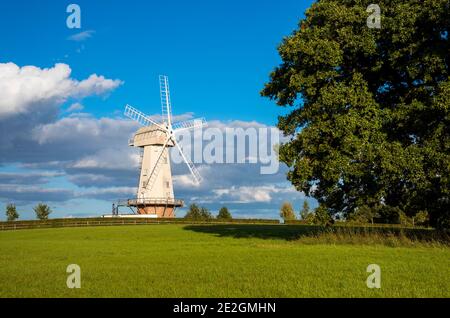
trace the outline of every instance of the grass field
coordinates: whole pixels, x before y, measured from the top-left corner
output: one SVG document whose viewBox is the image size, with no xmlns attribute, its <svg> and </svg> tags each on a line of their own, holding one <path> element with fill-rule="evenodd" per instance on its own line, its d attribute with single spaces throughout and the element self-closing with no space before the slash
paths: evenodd
<svg viewBox="0 0 450 318">
<path fill-rule="evenodd" d="M 0 232 L 0 297 L 450 297 L 450 250 L 449 246 L 418 244 L 405 247 L 348 243 L 332 244 L 318 241 L 313 245 L 311 239 L 299 239 L 305 226 L 267 225 L 187 225 L 166 224 L 154 225 L 42 229 Z M 81 289 L 69 289 L 66 285 L 66 267 L 73 262 L 81 267 Z M 374 263 L 381 266 L 381 289 L 366 288 L 367 266 Z"/>
</svg>

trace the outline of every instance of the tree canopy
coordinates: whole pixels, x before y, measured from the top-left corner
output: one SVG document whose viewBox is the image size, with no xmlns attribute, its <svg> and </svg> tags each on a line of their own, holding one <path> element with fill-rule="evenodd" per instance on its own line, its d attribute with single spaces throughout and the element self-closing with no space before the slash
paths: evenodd
<svg viewBox="0 0 450 318">
<path fill-rule="evenodd" d="M 35 211 L 37 219 L 42 220 L 47 220 L 48 218 L 48 217 L 52 211 L 50 207 L 47 205 L 43 203 L 40 203 L 34 207 L 33 210 Z"/>
<path fill-rule="evenodd" d="M 217 219 L 232 219 L 232 216 L 227 207 L 223 206 L 225 207 L 222 207 L 219 211 L 218 216 L 217 214 Z"/>
<path fill-rule="evenodd" d="M 186 219 L 199 220 L 208 220 L 212 218 L 212 215 L 208 209 L 204 207 L 200 207 L 194 203 L 189 206 L 189 210 L 187 212 L 185 216 Z"/>
<path fill-rule="evenodd" d="M 314 197 L 328 213 L 349 216 L 362 206 L 388 211 L 400 210 L 412 217 L 422 211 L 429 213 L 431 225 L 449 228 L 450 220 L 450 83 L 449 77 L 450 51 L 449 41 L 450 5 L 448 0 L 377 0 L 381 10 L 381 28 L 368 28 L 366 7 L 373 1 L 351 0 L 319 0 L 308 9 L 297 30 L 284 39 L 278 50 L 283 62 L 271 74 L 270 82 L 266 84 L 261 94 L 275 100 L 278 105 L 293 109 L 287 115 L 279 117 L 278 127 L 286 135 L 291 136 L 289 141 L 280 146 L 280 159 L 290 167 L 287 177 L 298 190 Z"/>
<path fill-rule="evenodd" d="M 302 210 L 301 208 L 300 215 L 300 219 L 305 220 L 307 219 L 309 214 L 311 214 L 310 208 L 307 200 L 304 200 Z"/>
<path fill-rule="evenodd" d="M 284 219 L 282 220 L 294 220 L 296 219 L 295 215 L 294 210 L 291 203 L 289 202 L 284 202 L 281 207 L 280 210 L 280 217 Z"/>
<path fill-rule="evenodd" d="M 11 204 L 7 204 L 6 209 L 6 213 L 7 221 L 13 221 L 19 218 L 19 214 L 18 213 L 15 205 L 10 203 Z"/>
<path fill-rule="evenodd" d="M 185 218 L 190 219 L 201 219 L 202 217 L 200 209 L 196 204 L 191 204 L 189 207 L 189 209 L 186 214 L 185 217 Z"/>
</svg>

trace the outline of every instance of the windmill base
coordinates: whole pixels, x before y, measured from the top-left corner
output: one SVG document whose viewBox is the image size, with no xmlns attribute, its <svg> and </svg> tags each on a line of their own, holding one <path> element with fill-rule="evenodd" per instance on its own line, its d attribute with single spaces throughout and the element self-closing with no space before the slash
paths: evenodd
<svg viewBox="0 0 450 318">
<path fill-rule="evenodd" d="M 156 215 L 156 217 L 161 218 L 171 218 L 175 217 L 175 211 L 176 207 L 172 206 L 144 206 L 140 207 L 137 207 L 137 213 L 140 215 Z"/>
<path fill-rule="evenodd" d="M 127 201 L 127 206 L 137 208 L 137 214 L 142 216 L 146 215 L 161 218 L 175 218 L 175 211 L 177 207 L 182 207 L 184 203 L 182 200 L 168 199 L 135 199 L 137 200 L 131 199 Z"/>
</svg>

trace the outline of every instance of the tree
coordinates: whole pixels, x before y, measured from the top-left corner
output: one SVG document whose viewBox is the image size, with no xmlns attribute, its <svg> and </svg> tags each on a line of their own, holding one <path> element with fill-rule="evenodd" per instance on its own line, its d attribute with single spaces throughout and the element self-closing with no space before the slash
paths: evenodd
<svg viewBox="0 0 450 318">
<path fill-rule="evenodd" d="M 185 216 L 186 219 L 199 220 L 208 220 L 212 218 L 212 216 L 208 209 L 204 207 L 200 207 L 195 204 L 191 204 L 188 211 Z"/>
<path fill-rule="evenodd" d="M 19 218 L 19 215 L 14 204 L 7 204 L 6 209 L 6 213 L 7 221 L 13 221 Z"/>
<path fill-rule="evenodd" d="M 314 216 L 313 223 L 319 225 L 328 226 L 333 224 L 334 222 L 330 215 L 329 211 L 328 210 L 325 206 L 321 205 L 318 207 L 317 207 L 314 213 Z"/>
<path fill-rule="evenodd" d="M 293 220 L 295 219 L 295 215 L 294 210 L 290 202 L 284 202 L 281 207 L 280 212 L 280 217 L 282 217 L 284 221 L 289 220 Z"/>
<path fill-rule="evenodd" d="M 36 212 L 36 217 L 40 220 L 47 220 L 50 213 L 52 212 L 49 206 L 45 204 L 41 203 L 40 203 L 32 209 Z"/>
<path fill-rule="evenodd" d="M 412 218 L 408 217 L 402 210 L 399 214 L 399 221 L 401 225 L 406 226 L 413 226 L 413 222 Z"/>
<path fill-rule="evenodd" d="M 364 205 L 355 209 L 354 213 L 353 213 L 348 217 L 348 221 L 353 221 L 357 223 L 369 223 L 373 224 L 374 222 L 374 218 L 378 216 L 377 209 L 376 207 L 372 207 L 372 208 L 366 205 Z"/>
<path fill-rule="evenodd" d="M 201 219 L 202 215 L 201 216 L 200 208 L 195 204 L 191 204 L 189 207 L 189 209 L 185 216 L 186 219 L 190 219 L 197 220 Z"/>
<path fill-rule="evenodd" d="M 302 210 L 300 212 L 300 217 L 302 220 L 306 220 L 311 213 L 309 205 L 307 201 L 305 200 L 303 204 Z"/>
<path fill-rule="evenodd" d="M 301 219 L 305 222 L 304 223 L 312 225 L 312 224 L 316 224 L 316 220 L 314 211 L 312 211 L 308 213 L 304 219 Z"/>
<path fill-rule="evenodd" d="M 227 220 L 232 219 L 232 216 L 227 207 L 222 207 L 219 211 L 218 216 L 217 214 L 217 219 L 222 219 Z"/>
<path fill-rule="evenodd" d="M 381 8 L 381 29 L 369 28 L 366 23 L 369 14 L 365 11 L 371 0 L 321 0 L 313 4 L 293 34 L 285 38 L 279 48 L 282 63 L 271 74 L 270 82 L 266 84 L 261 94 L 275 100 L 279 106 L 291 107 L 292 111 L 278 120 L 278 128 L 291 139 L 280 146 L 280 160 L 289 166 L 288 178 L 298 190 L 312 196 L 333 215 L 348 217 L 365 204 L 369 207 L 386 206 L 385 212 L 397 213 L 402 210 L 410 217 L 427 209 L 432 226 L 450 228 L 450 47 L 449 43 L 450 7 L 448 0 L 380 0 L 376 2 Z M 390 222 L 399 216 L 384 215 Z"/>
<path fill-rule="evenodd" d="M 429 215 L 427 211 L 420 211 L 414 216 L 412 220 L 413 222 L 413 226 L 419 225 L 420 226 L 424 226 L 428 224 L 429 220 Z"/>
<path fill-rule="evenodd" d="M 212 214 L 210 212 L 207 208 L 203 207 L 201 207 L 200 210 L 201 219 L 204 220 L 209 220 L 213 218 Z"/>
</svg>

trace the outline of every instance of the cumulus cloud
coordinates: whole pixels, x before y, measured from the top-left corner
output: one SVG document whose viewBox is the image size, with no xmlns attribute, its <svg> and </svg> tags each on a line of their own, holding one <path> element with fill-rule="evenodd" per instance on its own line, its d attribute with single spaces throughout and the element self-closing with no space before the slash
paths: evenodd
<svg viewBox="0 0 450 318">
<path fill-rule="evenodd" d="M 32 185 L 9 185 L 0 184 L 0 200 L 6 202 L 13 202 L 19 205 L 26 204 L 30 202 L 41 202 L 45 201 L 56 202 L 63 202 L 71 199 L 74 197 L 74 193 L 72 190 L 57 188 L 48 188 L 40 186 Z"/>
<path fill-rule="evenodd" d="M 274 194 L 278 196 L 285 194 L 296 194 L 295 190 L 291 187 L 282 186 L 278 187 L 275 185 L 266 185 L 264 186 L 238 186 L 240 187 L 233 186 L 230 188 L 224 188 L 214 189 L 213 192 L 215 194 L 214 199 L 224 203 L 228 202 L 231 203 L 240 203 L 263 202 L 271 202 Z"/>
<path fill-rule="evenodd" d="M 137 149 L 129 147 L 127 142 L 138 127 L 132 120 L 105 118 L 98 119 L 90 117 L 68 117 L 38 128 L 33 135 L 40 144 L 51 148 L 62 149 L 72 157 L 71 161 L 65 164 L 64 169 L 68 175 L 70 181 L 80 187 L 100 187 L 119 186 L 134 187 L 137 183 L 139 172 L 139 153 Z M 255 192 L 253 187 L 260 185 L 270 185 L 285 181 L 284 174 L 286 170 L 284 165 L 277 174 L 261 175 L 260 170 L 261 163 L 255 164 L 198 164 L 198 168 L 203 178 L 203 182 L 199 186 L 195 183 L 184 162 L 172 165 L 174 185 L 177 196 L 188 198 L 198 198 L 200 193 L 206 197 L 220 198 L 214 193 L 215 189 L 231 188 L 227 201 L 238 202 L 244 202 L 243 196 L 247 195 L 249 201 L 264 202 L 271 201 L 273 193 L 278 193 L 274 187 L 258 188 Z M 236 121 L 224 123 L 217 121 L 213 121 L 211 126 L 223 128 L 228 127 L 268 127 L 262 124 Z M 186 154 L 190 157 L 191 145 L 188 141 L 184 140 Z M 171 151 L 171 157 L 178 155 L 178 151 L 174 147 Z M 241 198 L 236 196 L 241 191 Z M 193 116 L 190 114 L 179 117 Z M 224 195 L 221 199 L 226 200 Z"/>
<path fill-rule="evenodd" d="M 43 184 L 47 183 L 51 180 L 56 177 L 63 176 L 65 173 L 57 172 L 49 172 L 44 171 L 40 172 L 28 172 L 24 173 L 12 172 L 0 172 L 0 184 L 12 184 L 16 185 L 21 184 L 32 184 L 34 185 L 39 184 Z"/>
<path fill-rule="evenodd" d="M 109 118 L 101 118 L 99 119 L 88 116 L 72 116 L 63 118 L 55 122 L 38 126 L 33 131 L 31 137 L 41 145 L 47 144 L 74 143 L 80 147 L 88 147 L 92 151 L 96 151 L 102 149 L 106 149 L 110 147 L 106 142 L 112 142 L 112 145 L 119 145 L 121 142 L 126 144 L 129 136 L 137 127 L 136 123 L 131 121 Z M 120 141 L 114 141 L 118 139 Z"/>
<path fill-rule="evenodd" d="M 59 108 L 64 102 L 72 98 L 82 98 L 89 95 L 100 95 L 110 92 L 122 82 L 115 80 L 109 80 L 94 74 L 81 81 L 70 78 L 70 68 L 57 65 L 50 69 L 32 68 L 33 72 L 46 80 L 35 81 L 32 76 L 20 74 L 24 68 L 17 68 L 7 77 L 16 80 L 20 78 L 19 90 L 23 91 L 30 86 L 31 92 L 17 92 L 0 80 L 0 89 L 6 86 L 6 92 L 0 90 L 0 97 L 4 94 L 5 98 L 0 100 L 0 153 L 0 164 L 18 163 L 24 170 L 29 169 L 35 173 L 34 178 L 11 173 L 0 175 L 0 184 L 11 186 L 0 188 L 0 198 L 32 202 L 39 200 L 61 202 L 74 199 L 96 199 L 110 201 L 134 196 L 139 175 L 139 150 L 128 146 L 128 140 L 139 127 L 136 122 L 120 117 L 96 118 L 87 113 L 77 112 L 82 110 L 81 103 L 77 102 L 71 105 L 66 117 L 58 118 Z M 286 166 L 280 166 L 278 173 L 265 175 L 260 173 L 261 161 L 255 164 L 243 163 L 225 164 L 200 162 L 197 166 L 204 180 L 199 186 L 195 184 L 184 162 L 182 162 L 171 165 L 174 176 L 174 188 L 176 196 L 185 200 L 186 204 L 197 202 L 213 208 L 218 204 L 226 204 L 237 211 L 242 204 L 249 210 L 276 209 L 281 200 L 295 200 L 303 198 L 301 194 L 292 189 L 285 179 Z M 269 126 L 253 121 L 227 121 L 211 120 L 208 126 L 224 133 L 226 128 L 269 128 Z M 187 155 L 193 154 L 202 143 L 194 142 L 202 135 L 180 141 Z M 56 189 L 46 184 L 56 177 L 63 177 L 72 186 L 74 190 Z M 194 117 L 193 113 L 175 115 L 174 121 L 190 119 Z M 228 148 L 235 150 L 236 145 L 223 144 L 224 150 Z M 171 149 L 172 159 L 177 156 L 177 149 Z M 44 170 L 41 176 L 33 170 Z"/>
<path fill-rule="evenodd" d="M 71 73 L 71 69 L 69 65 L 60 63 L 50 68 L 41 68 L 34 66 L 25 66 L 21 67 L 11 62 L 9 63 L 0 63 L 0 118 L 30 112 L 38 113 L 43 108 L 47 108 L 52 105 L 60 105 L 70 98 L 82 98 L 91 95 L 101 95 L 109 92 L 113 90 L 124 82 L 117 80 L 107 79 L 103 76 L 99 76 L 95 74 L 90 75 L 87 79 L 79 81 L 70 77 Z"/>
<path fill-rule="evenodd" d="M 119 199 L 127 199 L 133 196 L 136 192 L 136 188 L 132 187 L 109 187 L 105 188 L 94 188 L 85 190 L 82 192 L 77 193 L 77 197 L 87 198 L 100 199 L 112 201 L 115 201 Z"/>
<path fill-rule="evenodd" d="M 75 103 L 74 103 L 68 107 L 67 112 L 73 112 L 80 111 L 84 109 L 84 106 L 81 104 L 77 102 Z"/>
</svg>

